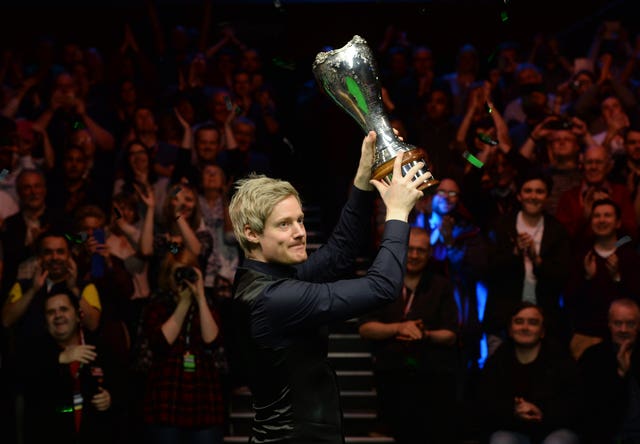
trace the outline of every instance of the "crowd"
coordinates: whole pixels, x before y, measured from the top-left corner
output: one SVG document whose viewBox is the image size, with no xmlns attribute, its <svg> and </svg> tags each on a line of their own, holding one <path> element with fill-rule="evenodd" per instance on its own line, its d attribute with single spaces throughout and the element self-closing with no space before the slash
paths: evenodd
<svg viewBox="0 0 640 444">
<path fill-rule="evenodd" d="M 243 257 L 227 212 L 235 181 L 252 172 L 303 182 L 302 189 L 323 205 L 329 220 L 346 196 L 358 161 L 345 151 L 346 135 L 358 132 L 354 121 L 326 122 L 342 112 L 314 83 L 300 83 L 294 111 L 282 107 L 273 71 L 266 69 L 262 48 L 249 47 L 228 23 L 209 42 L 206 28 L 197 40 L 180 24 L 166 36 L 152 2 L 146 2 L 155 45 L 146 48 L 128 24 L 118 49 L 110 54 L 79 41 L 60 42 L 43 35 L 28 52 L 4 46 L 0 69 L 0 287 L 1 314 L 0 413 L 8 422 L 2 433 L 12 442 L 220 442 L 227 431 L 230 395 L 247 382 L 244 351 L 230 324 L 234 274 Z M 640 368 L 637 335 L 640 328 L 640 37 L 614 19 L 598 26 L 587 54 L 572 59 L 554 35 L 537 34 L 528 42 L 503 41 L 488 65 L 471 42 L 460 46 L 453 71 L 443 71 L 428 43 L 391 25 L 375 44 L 385 110 L 402 137 L 422 149 L 438 184 L 420 200 L 410 216 L 411 232 L 403 291 L 396 301 L 359 319 L 359 333 L 372 344 L 381 429 L 401 443 L 450 442 L 471 438 L 494 443 L 640 442 Z M 294 148 L 285 129 L 295 119 L 306 153 Z M 366 256 L 375 250 L 381 234 L 374 229 Z M 317 164 L 291 170 L 294 162 L 313 158 Z M 325 181 L 322 195 L 312 194 L 315 180 Z M 381 227 L 381 201 L 371 225 Z"/>
</svg>

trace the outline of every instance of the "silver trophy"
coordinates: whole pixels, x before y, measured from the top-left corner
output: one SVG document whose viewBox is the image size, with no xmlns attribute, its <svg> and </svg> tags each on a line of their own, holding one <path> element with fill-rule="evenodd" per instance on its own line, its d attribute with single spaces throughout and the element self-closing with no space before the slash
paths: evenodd
<svg viewBox="0 0 640 444">
<path fill-rule="evenodd" d="M 379 179 L 385 178 L 390 179 L 393 171 L 394 160 L 399 154 L 403 155 L 402 168 L 403 175 L 421 160 L 425 165 L 416 175 L 414 180 L 419 176 L 424 183 L 418 188 L 422 190 L 438 183 L 426 166 L 422 150 L 401 140 L 396 136 L 384 111 L 380 83 L 375 60 L 367 42 L 356 34 L 343 48 L 317 53 L 312 69 L 318 83 L 329 96 L 345 111 L 354 118 L 366 133 L 372 130 L 377 133 L 377 138 L 372 178 Z"/>
</svg>

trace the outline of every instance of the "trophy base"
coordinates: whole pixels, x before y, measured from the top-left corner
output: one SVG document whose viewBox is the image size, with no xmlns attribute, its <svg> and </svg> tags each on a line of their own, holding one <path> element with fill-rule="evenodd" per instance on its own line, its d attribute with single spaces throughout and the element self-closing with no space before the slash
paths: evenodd
<svg viewBox="0 0 640 444">
<path fill-rule="evenodd" d="M 403 154 L 402 165 L 402 171 L 405 175 L 417 162 L 421 161 L 426 163 L 424 160 L 424 154 L 421 149 L 417 148 L 397 154 L 399 155 Z M 439 181 L 435 179 L 426 166 L 419 170 L 423 183 L 417 188 L 420 190 L 435 191 L 435 185 L 439 184 Z M 395 158 L 389 160 L 375 169 L 372 179 L 379 180 L 386 178 L 391 179 L 393 174 L 393 170 Z"/>
</svg>

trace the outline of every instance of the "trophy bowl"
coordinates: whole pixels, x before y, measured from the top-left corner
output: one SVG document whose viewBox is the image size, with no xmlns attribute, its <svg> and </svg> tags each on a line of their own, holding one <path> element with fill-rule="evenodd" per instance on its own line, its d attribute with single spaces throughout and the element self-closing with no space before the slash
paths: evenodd
<svg viewBox="0 0 640 444">
<path fill-rule="evenodd" d="M 391 179 L 394 161 L 398 155 L 402 155 L 402 172 L 404 176 L 411 168 L 421 161 L 425 164 L 413 178 L 424 182 L 418 188 L 422 190 L 429 189 L 434 190 L 439 181 L 435 179 L 427 167 L 423 150 L 401 140 L 394 132 L 384 109 L 381 92 L 382 91 L 375 59 L 367 43 L 362 37 L 356 35 L 342 48 L 318 53 L 312 65 L 312 69 L 317 82 L 333 101 L 356 121 L 366 134 L 372 130 L 376 132 L 377 136 L 372 175 L 373 179 Z"/>
</svg>

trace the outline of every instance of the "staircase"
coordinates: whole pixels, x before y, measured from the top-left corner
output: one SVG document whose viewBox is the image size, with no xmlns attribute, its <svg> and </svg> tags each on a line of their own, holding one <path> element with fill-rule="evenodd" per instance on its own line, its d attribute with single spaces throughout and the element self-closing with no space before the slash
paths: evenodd
<svg viewBox="0 0 640 444">
<path fill-rule="evenodd" d="M 343 413 L 343 420 L 346 443 L 364 443 L 373 444 L 394 443 L 393 439 L 386 436 L 377 436 L 376 394 L 374 386 L 371 358 L 367 341 L 361 339 L 357 332 L 357 323 L 355 319 L 330 327 L 329 348 L 328 357 L 338 377 Z M 248 389 L 233 394 L 231 405 L 229 433 L 224 439 L 224 443 L 247 443 L 250 433 L 253 414 L 251 410 L 251 395 Z"/>
</svg>

